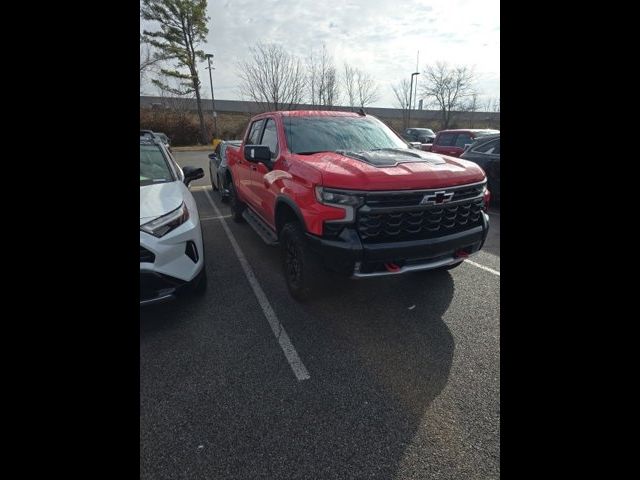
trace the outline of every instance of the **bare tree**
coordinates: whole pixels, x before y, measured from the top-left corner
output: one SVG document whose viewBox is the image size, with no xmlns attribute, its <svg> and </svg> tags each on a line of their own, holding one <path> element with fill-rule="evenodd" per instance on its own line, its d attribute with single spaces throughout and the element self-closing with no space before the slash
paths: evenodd
<svg viewBox="0 0 640 480">
<path fill-rule="evenodd" d="M 442 129 L 448 128 L 452 122 L 455 111 L 463 109 L 465 100 L 476 93 L 474 88 L 475 78 L 473 70 L 466 66 L 449 67 L 447 63 L 443 62 L 438 62 L 434 65 L 428 65 L 424 72 L 424 78 L 422 82 L 422 93 L 429 103 L 436 106 L 441 111 Z"/>
<path fill-rule="evenodd" d="M 345 61 L 344 66 L 344 73 L 343 80 L 344 88 L 347 98 L 349 105 L 352 109 L 356 106 L 357 102 L 356 74 L 357 72 L 356 68 L 349 66 Z"/>
<path fill-rule="evenodd" d="M 403 123 L 403 128 L 408 128 L 408 111 L 410 102 L 411 92 L 411 85 L 409 81 L 405 79 L 392 86 L 392 88 L 396 98 L 398 106 L 402 109 Z"/>
<path fill-rule="evenodd" d="M 301 61 L 278 45 L 258 43 L 255 47 L 250 47 L 251 57 L 249 61 L 240 62 L 238 65 L 241 82 L 240 91 L 242 95 L 256 102 L 258 106 L 269 111 L 292 109 L 294 105 L 301 103 L 305 92 L 306 81 Z"/>
<path fill-rule="evenodd" d="M 473 114 L 479 110 L 478 93 L 474 92 L 463 104 L 461 108 L 461 111 L 469 113 L 469 128 L 474 128 L 474 119 L 475 115 Z"/>
<path fill-rule="evenodd" d="M 356 87 L 358 102 L 360 107 L 364 107 L 371 103 L 375 102 L 379 97 L 378 89 L 372 77 L 368 74 L 358 69 L 357 68 L 356 81 Z"/>
<path fill-rule="evenodd" d="M 330 107 L 336 104 L 339 98 L 339 85 L 337 71 L 333 63 L 332 57 L 328 53 L 324 44 L 319 58 L 315 58 L 312 51 L 307 60 L 307 86 L 311 104 Z"/>
</svg>

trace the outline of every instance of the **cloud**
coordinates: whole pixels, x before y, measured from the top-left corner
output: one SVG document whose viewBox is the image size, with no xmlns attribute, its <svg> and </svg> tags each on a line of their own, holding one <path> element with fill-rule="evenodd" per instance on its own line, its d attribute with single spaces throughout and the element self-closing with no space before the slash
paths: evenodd
<svg viewBox="0 0 640 480">
<path fill-rule="evenodd" d="M 360 68 L 371 74 L 378 82 L 381 96 L 376 105 L 392 107 L 396 103 L 390 86 L 403 78 L 408 78 L 415 68 L 417 51 L 420 50 L 420 71 L 428 61 L 446 60 L 451 64 L 474 65 L 479 73 L 498 79 L 498 83 L 488 83 L 483 88 L 496 90 L 488 93 L 492 96 L 499 97 L 499 0 L 476 1 L 472 2 L 444 0 L 409 0 L 400 4 L 395 0 L 371 0 L 364 2 L 329 0 L 318 2 L 306 0 L 228 0 L 223 3 L 209 0 L 208 11 L 210 17 L 208 41 L 202 49 L 215 55 L 213 77 L 216 98 L 237 99 L 238 76 L 236 63 L 249 57 L 249 47 L 260 41 L 277 43 L 292 53 L 305 58 L 311 50 L 319 50 L 324 42 L 340 71 L 344 62 Z M 208 86 L 208 73 L 203 62 L 200 71 L 203 86 Z M 209 88 L 203 88 L 203 95 L 208 96 Z M 146 91 L 154 91 L 153 86 Z"/>
</svg>

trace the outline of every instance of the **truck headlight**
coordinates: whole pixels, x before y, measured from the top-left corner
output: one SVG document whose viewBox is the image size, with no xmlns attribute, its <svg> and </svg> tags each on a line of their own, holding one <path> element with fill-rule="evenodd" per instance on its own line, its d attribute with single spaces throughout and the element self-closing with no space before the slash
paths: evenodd
<svg viewBox="0 0 640 480">
<path fill-rule="evenodd" d="M 339 206 L 351 206 L 356 207 L 362 204 L 362 197 L 354 194 L 331 189 L 327 189 L 318 185 L 315 189 L 317 201 L 324 204 Z"/>
<path fill-rule="evenodd" d="M 359 195 L 350 192 L 346 192 L 334 189 L 328 189 L 320 186 L 316 186 L 315 189 L 316 198 L 318 202 L 329 206 L 340 207 L 345 210 L 345 218 L 340 220 L 332 221 L 330 223 L 337 223 L 352 222 L 355 217 L 355 209 L 364 203 L 363 197 Z"/>
<path fill-rule="evenodd" d="M 144 231 L 159 238 L 162 237 L 187 221 L 190 217 L 188 209 L 185 203 L 183 202 L 180 207 L 166 214 L 140 226 L 140 230 Z"/>
</svg>

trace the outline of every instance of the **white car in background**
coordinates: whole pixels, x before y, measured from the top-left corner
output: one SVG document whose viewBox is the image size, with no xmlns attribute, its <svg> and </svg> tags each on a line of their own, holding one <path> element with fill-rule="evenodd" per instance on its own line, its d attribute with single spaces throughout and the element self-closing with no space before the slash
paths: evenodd
<svg viewBox="0 0 640 480">
<path fill-rule="evenodd" d="M 202 235 L 196 202 L 188 188 L 190 182 L 204 176 L 203 168 L 188 167 L 180 168 L 162 143 L 158 140 L 140 136 L 140 306 L 173 299 L 177 293 L 188 288 L 202 294 L 206 289 L 206 271 L 204 267 L 204 252 Z"/>
</svg>

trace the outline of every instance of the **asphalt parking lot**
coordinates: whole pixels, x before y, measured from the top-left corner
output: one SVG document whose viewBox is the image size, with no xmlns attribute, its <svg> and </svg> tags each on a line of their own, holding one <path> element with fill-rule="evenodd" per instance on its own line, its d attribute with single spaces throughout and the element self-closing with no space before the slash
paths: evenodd
<svg viewBox="0 0 640 480">
<path fill-rule="evenodd" d="M 491 233 L 484 250 L 451 272 L 426 272 L 395 277 L 337 282 L 320 298 L 303 305 L 290 298 L 281 272 L 279 250 L 264 244 L 248 225 L 232 222 L 229 209 L 210 188 L 206 152 L 179 152 L 174 155 L 181 165 L 205 166 L 205 178 L 191 184 L 201 217 L 209 282 L 205 297 L 187 296 L 170 303 L 140 310 L 140 477 L 158 479 L 270 478 L 491 479 L 500 477 L 500 301 L 500 212 L 491 213 Z"/>
</svg>

